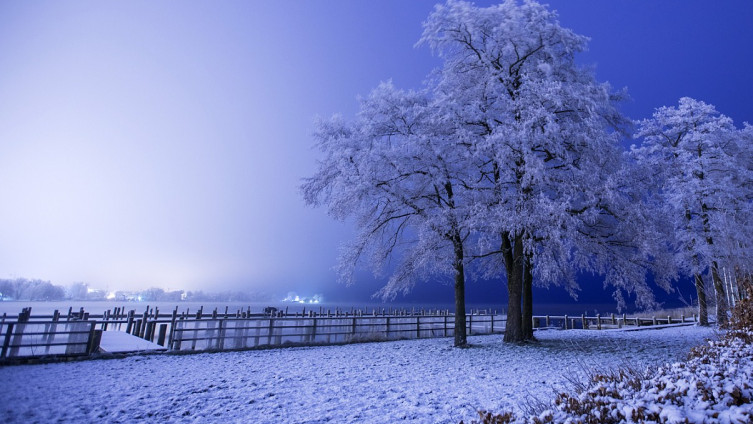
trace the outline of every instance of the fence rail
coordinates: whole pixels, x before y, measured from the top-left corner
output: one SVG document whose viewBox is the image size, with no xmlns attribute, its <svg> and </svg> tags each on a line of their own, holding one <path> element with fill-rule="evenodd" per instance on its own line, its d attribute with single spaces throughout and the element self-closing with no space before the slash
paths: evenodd
<svg viewBox="0 0 753 424">
<path fill-rule="evenodd" d="M 49 356 L 47 357 L 64 356 L 68 357 L 77 356 L 87 356 L 96 350 L 101 331 L 96 329 L 97 321 L 74 320 L 61 322 L 55 317 L 50 320 L 39 319 L 31 320 L 30 308 L 25 308 L 14 322 L 6 322 L 5 315 L 0 323 L 0 334 L 2 342 L 2 348 L 0 352 L 0 362 L 12 358 Z"/>
<path fill-rule="evenodd" d="M 621 328 L 628 326 L 636 326 L 634 327 L 665 325 L 689 323 L 696 323 L 697 319 L 696 315 L 689 317 L 682 315 L 680 319 L 669 316 L 661 317 L 654 316 L 650 317 L 627 317 L 626 314 L 618 315 L 613 314 L 606 316 L 602 316 L 598 314 L 595 316 L 588 316 L 584 315 L 576 316 L 563 315 L 559 316 L 551 315 L 541 315 L 533 316 L 533 328 L 548 328 L 553 327 L 565 329 L 593 329 L 600 330 L 604 329 Z"/>
<path fill-rule="evenodd" d="M 373 310 L 369 313 L 362 310 L 325 310 L 291 313 L 270 308 L 262 312 L 252 314 L 250 310 L 220 313 L 217 309 L 205 315 L 203 308 L 192 314 L 187 310 L 180 314 L 177 307 L 170 313 L 162 313 L 156 308 L 146 308 L 142 315 L 124 308 L 115 308 L 102 314 L 89 314 L 82 309 L 75 312 L 70 308 L 67 314 L 39 315 L 32 316 L 30 308 L 26 308 L 17 316 L 3 315 L 0 319 L 0 339 L 3 343 L 0 362 L 23 358 L 88 355 L 97 351 L 103 332 L 120 331 L 163 346 L 172 351 L 245 349 L 259 347 L 326 344 L 436 337 L 450 337 L 454 335 L 454 315 L 445 310 Z M 466 316 L 467 334 L 484 334 L 501 333 L 505 326 L 505 317 L 493 311 L 475 310 Z"/>
<path fill-rule="evenodd" d="M 233 313 L 213 311 L 205 314 L 202 307 L 194 313 L 179 312 L 177 307 L 169 313 L 160 313 L 158 308 L 148 308 L 141 314 L 118 307 L 100 314 L 90 314 L 81 309 L 75 312 L 70 307 L 66 315 L 56 311 L 51 315 L 31 315 L 31 308 L 26 308 L 17 316 L 1 315 L 0 320 L 0 362 L 23 358 L 87 356 L 98 351 L 102 332 L 120 331 L 160 345 L 171 351 L 229 350 L 292 345 L 332 344 L 365 341 L 380 341 L 415 338 L 450 337 L 454 335 L 454 315 L 446 310 L 373 310 L 369 313 L 362 310 L 310 310 L 292 314 L 272 308 L 253 314 L 250 308 Z M 593 316 L 583 316 L 555 315 L 538 315 L 533 317 L 533 328 L 596 329 L 618 328 L 629 326 L 660 325 L 696 322 L 696 316 L 681 318 L 661 317 Z M 488 310 L 476 310 L 466 315 L 466 330 L 470 335 L 503 333 L 507 317 Z"/>
<path fill-rule="evenodd" d="M 188 319 L 175 321 L 169 348 L 173 350 L 241 349 L 266 346 L 270 346 L 348 343 L 358 341 L 381 341 L 414 338 L 449 337 L 454 335 L 454 315 L 416 315 L 408 316 L 296 317 L 239 319 L 235 318 L 222 318 L 203 320 Z M 467 315 L 466 320 L 468 334 L 484 334 L 501 333 L 505 325 L 505 317 L 497 315 Z"/>
</svg>

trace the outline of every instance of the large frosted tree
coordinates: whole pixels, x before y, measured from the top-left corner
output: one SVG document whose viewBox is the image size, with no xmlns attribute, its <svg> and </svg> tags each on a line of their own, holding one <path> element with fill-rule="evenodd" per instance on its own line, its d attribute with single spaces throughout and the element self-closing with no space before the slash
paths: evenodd
<svg viewBox="0 0 753 424">
<path fill-rule="evenodd" d="M 747 250 L 750 234 L 751 175 L 750 164 L 741 159 L 750 156 L 750 146 L 745 140 L 744 133 L 735 129 L 731 119 L 719 113 L 713 106 L 685 96 L 679 100 L 678 106 L 658 108 L 650 119 L 641 121 L 637 135 L 643 139 L 641 147 L 633 149 L 633 154 L 643 162 L 646 168 L 654 171 L 661 199 L 657 212 L 674 230 L 673 247 L 675 260 L 681 271 L 694 277 L 699 305 L 700 324 L 708 325 L 704 274 L 709 273 L 715 290 L 717 320 L 720 325 L 725 325 L 727 320 L 727 302 L 721 272 L 722 265 L 744 262 L 749 256 Z"/>
<path fill-rule="evenodd" d="M 531 282 L 564 284 L 574 294 L 578 287 L 575 277 L 577 270 L 606 274 L 608 284 L 650 296 L 644 279 L 646 254 L 637 241 L 635 226 L 625 225 L 632 218 L 625 208 L 627 198 L 636 197 L 614 180 L 624 166 L 617 130 L 626 122 L 614 106 L 620 95 L 613 93 L 608 85 L 597 83 L 591 72 L 575 64 L 575 55 L 586 48 L 587 39 L 559 25 L 556 13 L 535 2 L 506 1 L 498 6 L 479 8 L 467 2 L 449 1 L 437 7 L 426 22 L 421 42 L 427 44 L 444 59 L 444 65 L 436 77 L 436 97 L 446 124 L 468 147 L 473 159 L 468 161 L 477 175 L 475 228 L 479 234 L 477 257 L 489 259 L 483 266 L 489 276 L 501 271 L 506 275 L 509 299 L 505 341 L 518 341 L 531 337 Z"/>
</svg>

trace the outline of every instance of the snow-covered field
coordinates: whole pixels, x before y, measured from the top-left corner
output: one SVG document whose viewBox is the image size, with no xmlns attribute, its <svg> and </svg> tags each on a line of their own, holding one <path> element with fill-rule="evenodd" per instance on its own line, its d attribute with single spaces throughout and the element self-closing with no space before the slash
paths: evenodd
<svg viewBox="0 0 753 424">
<path fill-rule="evenodd" d="M 207 354 L 134 356 L 123 359 L 2 367 L 0 371 L 4 391 L 0 405 L 0 423 L 157 422 L 321 423 L 393 423 L 401 421 L 423 423 L 456 423 L 477 417 L 476 410 L 516 410 L 533 396 L 550 400 L 553 389 L 566 388 L 568 376 L 583 375 L 585 369 L 602 369 L 627 365 L 639 367 L 683 359 L 691 347 L 715 336 L 713 330 L 695 327 L 678 327 L 668 329 L 631 332 L 578 330 L 538 332 L 539 342 L 523 346 L 502 344 L 500 335 L 470 337 L 471 349 L 451 348 L 451 339 L 430 339 L 320 347 L 311 347 Z"/>
</svg>

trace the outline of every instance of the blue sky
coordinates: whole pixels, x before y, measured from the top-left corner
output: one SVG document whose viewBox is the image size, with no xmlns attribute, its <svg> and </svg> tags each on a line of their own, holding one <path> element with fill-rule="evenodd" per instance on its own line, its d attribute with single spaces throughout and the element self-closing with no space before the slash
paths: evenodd
<svg viewBox="0 0 753 424">
<path fill-rule="evenodd" d="M 381 81 L 391 79 L 399 87 L 416 89 L 438 61 L 425 47 L 413 48 L 435 1 L 325 1 L 117 2 L 69 1 L 41 2 L 8 1 L 0 3 L 0 267 L 0 278 L 17 277 L 42 278 L 63 285 L 79 280 L 101 288 L 165 288 L 258 290 L 281 295 L 292 289 L 304 295 L 322 293 L 331 298 L 367 298 L 380 284 L 369 278 L 351 289 L 338 286 L 333 271 L 338 245 L 352 235 L 347 224 L 333 222 L 323 211 L 305 208 L 297 190 L 300 179 L 314 172 L 316 156 L 311 137 L 314 117 L 338 112 L 350 117 L 357 111 L 357 96 L 365 95 Z M 632 98 L 622 109 L 634 120 L 649 117 L 655 107 L 673 104 L 686 95 L 714 104 L 739 125 L 753 119 L 753 1 L 634 1 L 564 0 L 548 2 L 560 12 L 560 23 L 592 38 L 589 51 L 578 60 L 596 66 L 597 79 L 627 88 Z M 482 296 L 489 285 L 470 286 L 468 294 Z"/>
</svg>

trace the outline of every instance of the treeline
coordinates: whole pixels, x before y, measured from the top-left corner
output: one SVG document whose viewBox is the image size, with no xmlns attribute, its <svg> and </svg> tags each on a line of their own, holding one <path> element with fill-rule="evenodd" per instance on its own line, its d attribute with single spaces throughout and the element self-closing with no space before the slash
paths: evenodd
<svg viewBox="0 0 753 424">
<path fill-rule="evenodd" d="M 64 288 L 39 279 L 32 279 L 18 278 L 16 279 L 0 279 L 0 298 L 12 300 L 45 300 L 49 301 L 58 300 L 64 300 L 66 296 L 66 292 Z"/>
<path fill-rule="evenodd" d="M 182 290 L 168 291 L 158 288 L 149 288 L 149 289 L 136 293 L 140 301 L 154 301 L 167 302 L 188 301 L 195 302 L 199 301 L 214 302 L 235 302 L 256 301 L 260 300 L 258 295 L 253 293 L 238 291 L 208 292 L 200 291 L 186 291 Z"/>
<path fill-rule="evenodd" d="M 0 299 L 5 300 L 30 301 L 60 301 L 64 300 L 87 301 L 102 301 L 106 300 L 119 301 L 141 301 L 164 302 L 198 301 L 215 302 L 236 302 L 257 301 L 261 300 L 258 294 L 238 291 L 208 292 L 201 291 L 167 290 L 152 287 L 141 291 L 117 291 L 111 294 L 104 290 L 90 288 L 88 284 L 81 282 L 73 283 L 66 287 L 55 285 L 50 282 L 39 279 L 17 278 L 13 279 L 0 279 Z"/>
</svg>

